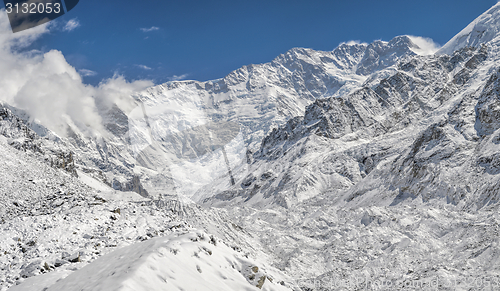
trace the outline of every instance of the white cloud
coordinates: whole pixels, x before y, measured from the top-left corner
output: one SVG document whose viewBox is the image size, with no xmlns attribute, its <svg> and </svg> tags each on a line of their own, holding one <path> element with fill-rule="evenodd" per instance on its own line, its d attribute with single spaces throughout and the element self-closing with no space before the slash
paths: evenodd
<svg viewBox="0 0 500 291">
<path fill-rule="evenodd" d="M 113 77 L 102 81 L 96 89 L 95 97 L 100 106 L 108 108 L 115 104 L 126 113 L 137 107 L 133 98 L 131 97 L 134 93 L 142 91 L 155 84 L 149 80 L 137 80 L 129 83 L 122 75 L 114 75 Z"/>
<path fill-rule="evenodd" d="M 0 13 L 0 100 L 6 102 L 11 105 L 25 110 L 31 117 L 58 134 L 64 137 L 67 133 L 68 124 L 73 124 L 82 132 L 88 135 L 100 135 L 105 134 L 97 105 L 109 106 L 116 103 L 123 109 L 131 106 L 132 99 L 131 94 L 153 85 L 150 80 L 127 82 L 123 77 L 117 76 L 104 80 L 96 87 L 82 83 L 82 75 L 90 74 L 90 70 L 81 70 L 80 73 L 68 63 L 60 51 L 54 50 L 44 53 L 37 51 L 19 52 L 19 48 L 25 48 L 50 30 L 51 25 L 44 25 L 14 34 L 10 31 L 10 25 L 6 13 Z"/>
<path fill-rule="evenodd" d="M 60 51 L 52 50 L 42 55 L 38 55 L 34 58 L 24 57 L 27 67 L 18 67 L 19 63 L 16 59 L 11 69 L 24 77 L 20 78 L 15 76 L 2 78 L 2 82 L 8 82 L 12 86 L 11 94 L 4 96 L 9 98 L 8 102 L 15 106 L 27 110 L 31 117 L 38 119 L 40 122 L 60 135 L 65 136 L 68 119 L 83 131 L 88 131 L 92 128 L 102 132 L 101 119 L 96 110 L 93 95 L 95 89 L 91 86 L 83 84 L 80 76 L 75 69 L 68 64 Z M 6 71 L 1 70 L 0 75 Z"/>
<path fill-rule="evenodd" d="M 408 36 L 414 44 L 418 46 L 418 48 L 412 48 L 412 49 L 416 54 L 423 55 L 431 55 L 433 54 L 440 49 L 441 46 L 433 41 L 432 39 L 423 37 L 415 36 L 408 35 Z"/>
<path fill-rule="evenodd" d="M 91 70 L 85 69 L 81 69 L 77 71 L 81 74 L 80 75 L 85 77 L 89 76 L 93 76 L 97 75 L 97 72 Z"/>
<path fill-rule="evenodd" d="M 81 26 L 79 21 L 77 20 L 79 19 L 73 18 L 75 19 L 70 19 L 63 28 L 63 31 L 68 31 L 68 32 L 72 31 L 80 26 Z"/>
<path fill-rule="evenodd" d="M 148 32 L 155 31 L 159 30 L 161 28 L 154 26 L 150 27 L 152 28 L 140 28 L 140 30 L 146 33 Z"/>
<path fill-rule="evenodd" d="M 339 45 L 345 44 L 350 45 L 369 45 L 366 43 L 362 42 L 358 40 L 351 40 L 349 41 L 340 43 Z"/>
<path fill-rule="evenodd" d="M 186 79 L 189 75 L 190 74 L 183 74 L 179 76 L 175 75 L 172 76 L 168 78 L 168 80 L 173 81 L 178 81 Z"/>
<path fill-rule="evenodd" d="M 135 65 L 138 67 L 145 70 L 151 70 L 153 69 L 145 65 Z"/>
</svg>

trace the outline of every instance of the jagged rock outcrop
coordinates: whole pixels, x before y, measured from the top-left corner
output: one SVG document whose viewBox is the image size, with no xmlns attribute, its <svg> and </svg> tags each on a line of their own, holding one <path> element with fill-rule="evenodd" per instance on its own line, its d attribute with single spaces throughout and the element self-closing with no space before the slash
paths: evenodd
<svg viewBox="0 0 500 291">
<path fill-rule="evenodd" d="M 475 126 L 477 131 L 478 131 L 478 135 L 483 136 L 491 135 L 494 132 L 500 128 L 500 82 L 499 78 L 500 74 L 500 71 L 498 71 L 492 75 L 487 82 L 480 96 L 477 104 L 475 108 L 477 117 Z"/>
<path fill-rule="evenodd" d="M 122 191 L 131 191 L 137 193 L 142 196 L 144 197 L 148 197 L 149 196 L 147 190 L 145 190 L 141 183 L 140 178 L 137 176 L 132 176 L 134 177 L 130 180 L 125 182 L 121 182 L 115 179 L 112 183 L 112 187 L 117 190 Z"/>
<path fill-rule="evenodd" d="M 27 122 L 16 115 L 7 107 L 1 106 L 0 109 L 0 134 L 8 138 L 9 138 L 9 145 L 10 145 L 18 150 L 29 151 L 40 154 L 41 159 L 47 162 L 52 167 L 61 169 L 76 177 L 78 176 L 73 158 L 73 154 L 70 150 L 62 148 L 54 148 L 49 145 L 50 141 L 45 141 L 32 129 L 25 123 Z"/>
</svg>

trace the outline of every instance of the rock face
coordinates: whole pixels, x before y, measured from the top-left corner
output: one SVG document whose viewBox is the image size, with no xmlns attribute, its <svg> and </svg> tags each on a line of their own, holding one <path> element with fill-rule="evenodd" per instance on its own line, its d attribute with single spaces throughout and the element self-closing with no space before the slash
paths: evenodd
<svg viewBox="0 0 500 291">
<path fill-rule="evenodd" d="M 120 181 L 116 180 L 113 181 L 112 187 L 117 190 L 122 191 L 129 191 L 137 193 L 140 195 L 144 197 L 148 197 L 148 193 L 143 187 L 138 176 L 133 176 L 133 178 L 129 181 L 122 183 Z"/>
<path fill-rule="evenodd" d="M 476 112 L 476 122 L 475 126 L 479 136 L 487 136 L 492 134 L 500 128 L 500 89 L 499 76 L 500 72 L 498 71 L 490 77 L 479 97 L 478 103 L 475 108 Z"/>
<path fill-rule="evenodd" d="M 78 177 L 78 174 L 77 174 L 72 152 L 60 152 L 56 154 L 54 158 L 53 156 L 51 160 L 50 158 L 50 163 L 52 167 L 54 167 L 62 169 L 66 171 L 77 177 Z"/>
<path fill-rule="evenodd" d="M 338 190 L 348 196 L 346 201 L 361 201 L 364 193 L 375 191 L 366 181 L 377 179 L 379 191 L 395 194 L 390 202 L 379 198 L 378 203 L 396 203 L 406 197 L 421 197 L 426 200 L 438 197 L 446 197 L 455 204 L 478 189 L 468 184 L 474 175 L 479 175 L 484 168 L 470 169 L 468 179 L 457 180 L 449 176 L 454 171 L 461 171 L 470 154 L 475 160 L 481 156 L 480 152 L 470 153 L 471 148 L 479 146 L 484 139 L 495 133 L 498 128 L 498 72 L 492 69 L 486 70 L 497 57 L 488 55 L 491 50 L 484 44 L 477 48 L 466 47 L 457 51 L 452 55 L 428 56 L 415 56 L 401 61 L 389 70 L 393 73 L 377 82 L 372 81 L 347 95 L 318 99 L 306 108 L 305 115 L 292 118 L 285 125 L 274 129 L 264 138 L 258 151 L 254 153 L 250 173 L 234 190 L 232 196 L 220 195 L 205 202 L 212 205 L 224 205 L 240 196 L 246 201 L 260 205 L 276 204 L 287 207 L 326 191 Z M 493 177 L 489 184 L 497 180 Z M 443 180 L 435 179 L 442 176 Z"/>
<path fill-rule="evenodd" d="M 49 140 L 44 141 L 30 126 L 27 122 L 19 117 L 7 106 L 2 105 L 0 108 L 0 134 L 8 138 L 8 143 L 10 145 L 18 150 L 33 152 L 39 154 L 41 159 L 45 160 L 52 167 L 62 169 L 67 172 L 76 177 L 78 177 L 73 157 L 73 153 L 68 149 L 57 147 Z"/>
</svg>

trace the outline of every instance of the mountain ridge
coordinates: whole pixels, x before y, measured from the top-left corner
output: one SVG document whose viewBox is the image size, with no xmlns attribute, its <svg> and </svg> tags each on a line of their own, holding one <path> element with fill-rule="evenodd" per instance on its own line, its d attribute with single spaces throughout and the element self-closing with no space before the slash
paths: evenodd
<svg viewBox="0 0 500 291">
<path fill-rule="evenodd" d="M 500 20 L 500 5 L 497 3 L 477 18 L 456 35 L 439 50 L 436 54 L 450 54 L 457 50 L 467 46 L 476 47 L 483 43 L 494 41 L 497 37 L 500 31 L 498 28 L 498 23 Z"/>
</svg>

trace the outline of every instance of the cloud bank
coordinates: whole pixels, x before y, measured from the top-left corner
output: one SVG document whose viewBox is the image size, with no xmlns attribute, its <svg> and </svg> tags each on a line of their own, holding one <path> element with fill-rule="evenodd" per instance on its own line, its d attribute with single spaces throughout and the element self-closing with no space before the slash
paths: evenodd
<svg viewBox="0 0 500 291">
<path fill-rule="evenodd" d="M 140 91 L 155 84 L 147 80 L 128 82 L 121 76 L 117 76 L 104 80 L 96 87 L 82 83 L 82 76 L 94 73 L 88 70 L 82 70 L 78 71 L 67 62 L 64 56 L 60 51 L 54 50 L 44 53 L 32 50 L 26 50 L 31 43 L 51 30 L 55 24 L 47 24 L 14 34 L 10 30 L 10 25 L 6 13 L 0 13 L 0 100 L 18 108 L 25 110 L 31 117 L 62 137 L 67 134 L 68 124 L 74 127 L 79 131 L 89 136 L 97 136 L 107 134 L 102 125 L 102 119 L 96 105 L 111 106 L 115 103 L 124 107 L 130 107 L 133 100 L 130 95 L 135 92 Z"/>
</svg>

